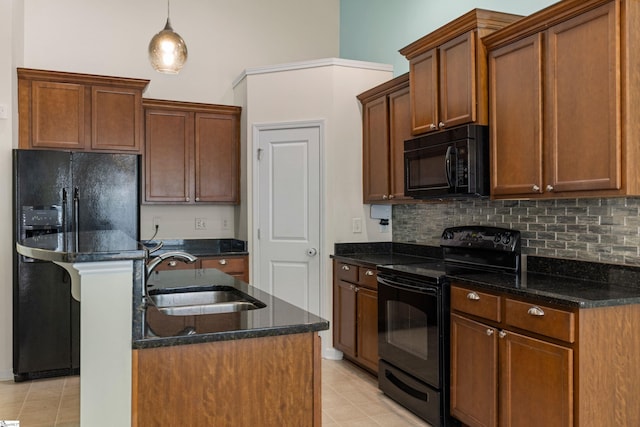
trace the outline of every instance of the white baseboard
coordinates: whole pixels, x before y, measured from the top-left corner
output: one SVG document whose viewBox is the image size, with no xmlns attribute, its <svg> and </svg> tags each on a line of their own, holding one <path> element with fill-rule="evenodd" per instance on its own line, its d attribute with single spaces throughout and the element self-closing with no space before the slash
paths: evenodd
<svg viewBox="0 0 640 427">
<path fill-rule="evenodd" d="M 14 378 L 13 373 L 11 370 L 3 371 L 0 371 L 0 381 L 13 380 Z"/>
<path fill-rule="evenodd" d="M 322 348 L 322 356 L 324 359 L 333 360 L 341 360 L 343 357 L 343 353 L 340 351 L 334 348 L 330 347 L 326 348 Z"/>
</svg>

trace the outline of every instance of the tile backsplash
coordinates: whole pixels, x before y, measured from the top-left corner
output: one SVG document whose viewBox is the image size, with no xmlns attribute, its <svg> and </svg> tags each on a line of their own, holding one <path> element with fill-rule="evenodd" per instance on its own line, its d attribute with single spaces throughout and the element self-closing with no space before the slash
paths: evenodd
<svg viewBox="0 0 640 427">
<path fill-rule="evenodd" d="M 555 200 L 513 200 L 495 201 L 484 199 L 473 199 L 441 202 L 394 205 L 392 213 L 393 225 L 393 242 L 400 242 L 439 245 L 441 231 L 447 227 L 465 225 L 487 225 L 521 230 L 523 254 L 640 266 L 640 198 L 618 198 L 563 199 Z"/>
</svg>

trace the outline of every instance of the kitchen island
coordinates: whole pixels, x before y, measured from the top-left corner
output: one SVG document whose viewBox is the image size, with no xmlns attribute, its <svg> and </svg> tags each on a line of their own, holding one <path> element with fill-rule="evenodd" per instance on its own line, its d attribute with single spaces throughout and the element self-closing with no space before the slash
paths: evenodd
<svg viewBox="0 0 640 427">
<path fill-rule="evenodd" d="M 143 309 L 144 321 L 133 342 L 133 425 L 189 425 L 278 426 L 282 425 L 321 426 L 320 387 L 320 340 L 317 331 L 328 329 L 329 322 L 215 269 L 198 270 L 162 271 L 153 275 L 148 284 L 149 296 Z M 168 315 L 153 305 L 152 296 L 183 292 L 205 292 L 222 288 L 237 290 L 264 304 L 262 308 L 214 314 L 188 315 Z"/>
</svg>

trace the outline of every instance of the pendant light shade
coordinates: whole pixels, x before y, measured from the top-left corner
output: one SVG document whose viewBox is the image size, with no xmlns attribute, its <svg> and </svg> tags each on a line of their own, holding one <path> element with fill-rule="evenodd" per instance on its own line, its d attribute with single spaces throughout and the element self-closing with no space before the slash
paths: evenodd
<svg viewBox="0 0 640 427">
<path fill-rule="evenodd" d="M 168 3 L 167 21 L 164 29 L 157 33 L 150 41 L 148 49 L 149 59 L 153 68 L 159 72 L 169 74 L 177 74 L 182 68 L 187 59 L 188 54 L 186 44 L 180 35 L 174 32 L 170 24 L 169 9 L 169 0 Z"/>
</svg>

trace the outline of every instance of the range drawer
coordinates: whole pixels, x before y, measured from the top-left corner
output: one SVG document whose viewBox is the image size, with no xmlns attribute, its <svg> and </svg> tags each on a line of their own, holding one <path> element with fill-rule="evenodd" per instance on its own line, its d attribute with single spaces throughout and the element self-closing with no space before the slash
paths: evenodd
<svg viewBox="0 0 640 427">
<path fill-rule="evenodd" d="M 575 342 L 575 313 L 550 307 L 506 298 L 505 301 L 505 322 L 509 325 L 535 333 L 565 341 L 571 343 Z"/>
<path fill-rule="evenodd" d="M 377 271 L 375 268 L 359 267 L 358 270 L 359 272 L 358 283 L 363 286 L 374 290 L 378 290 L 377 283 Z"/>
<path fill-rule="evenodd" d="M 451 309 L 497 322 L 501 322 L 501 316 L 500 303 L 501 297 L 491 294 L 455 286 L 451 286 Z"/>
<path fill-rule="evenodd" d="M 336 275 L 338 279 L 349 282 L 353 283 L 357 283 L 358 279 L 358 267 L 354 265 L 348 264 L 341 262 L 336 262 Z"/>
</svg>

